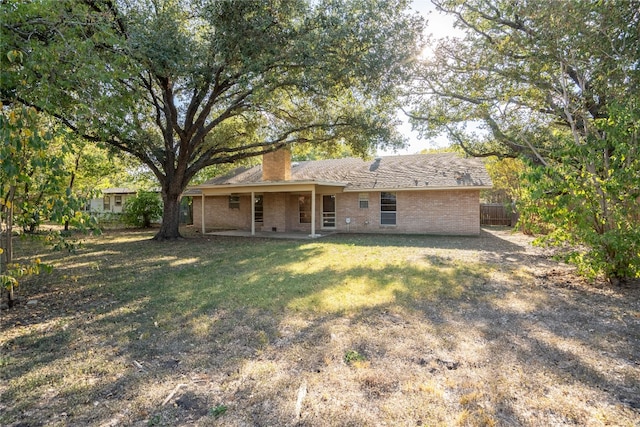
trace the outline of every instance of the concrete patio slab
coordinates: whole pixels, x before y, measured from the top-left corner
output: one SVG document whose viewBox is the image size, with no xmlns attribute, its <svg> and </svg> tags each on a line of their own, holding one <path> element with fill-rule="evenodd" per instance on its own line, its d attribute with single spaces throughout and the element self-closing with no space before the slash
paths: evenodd
<svg viewBox="0 0 640 427">
<path fill-rule="evenodd" d="M 320 234 L 316 234 L 312 236 L 308 233 L 302 232 L 255 232 L 255 235 L 251 235 L 251 231 L 241 230 L 222 230 L 220 231 L 211 231 L 204 234 L 209 235 L 243 237 L 256 237 L 261 238 L 284 239 L 299 239 L 297 240 L 311 239 L 325 237 L 336 232 L 323 232 Z"/>
</svg>

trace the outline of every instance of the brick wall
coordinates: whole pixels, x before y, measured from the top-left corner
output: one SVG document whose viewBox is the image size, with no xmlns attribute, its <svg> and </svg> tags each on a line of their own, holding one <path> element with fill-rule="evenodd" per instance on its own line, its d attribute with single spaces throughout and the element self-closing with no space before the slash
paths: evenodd
<svg viewBox="0 0 640 427">
<path fill-rule="evenodd" d="M 283 193 L 265 193 L 263 196 L 263 204 L 264 214 L 262 231 L 271 231 L 275 228 L 278 232 L 282 232 L 286 231 L 286 212 L 287 194 Z M 250 222 L 248 227 L 250 229 Z"/>
<path fill-rule="evenodd" d="M 251 197 L 247 195 L 240 195 L 240 208 L 229 208 L 229 196 L 205 197 L 205 225 L 207 230 L 216 229 L 250 229 L 251 225 Z M 201 197 L 194 197 L 193 202 L 193 220 L 194 226 L 199 228 L 201 225 Z"/>
<path fill-rule="evenodd" d="M 281 149 L 276 151 L 264 154 L 263 156 L 262 169 L 262 177 L 263 181 L 282 181 L 291 179 L 291 155 L 289 149 Z"/>
<path fill-rule="evenodd" d="M 411 230 L 420 229 L 429 234 L 442 234 L 477 235 L 480 231 L 480 216 L 479 212 L 480 206 L 479 200 L 480 196 L 480 190 L 453 190 L 451 191 L 437 191 L 425 192 L 427 197 L 400 197 L 412 193 L 399 193 L 399 216 L 399 224 Z M 410 221 L 405 218 L 416 218 Z"/>
<path fill-rule="evenodd" d="M 359 193 L 336 193 L 336 231 L 364 233 L 405 233 L 459 235 L 478 235 L 480 231 L 480 215 L 479 190 L 434 190 L 430 191 L 396 191 L 397 214 L 395 226 L 380 225 L 380 192 L 368 192 L 368 208 L 359 208 Z M 310 224 L 300 224 L 298 210 L 298 195 L 285 193 L 265 193 L 263 197 L 264 219 L 262 229 L 258 223 L 256 231 L 271 231 L 275 227 L 278 232 L 293 231 L 310 232 Z M 251 230 L 251 199 L 249 195 L 240 197 L 240 209 L 228 209 L 228 196 L 209 197 L 205 198 L 205 224 L 207 229 L 220 228 L 234 228 Z M 322 195 L 318 194 L 316 198 L 316 230 L 321 231 L 322 219 Z M 200 198 L 194 197 L 194 226 L 200 226 Z M 346 218 L 350 218 L 350 224 L 346 224 Z"/>
<path fill-rule="evenodd" d="M 369 192 L 369 208 L 359 208 L 359 193 L 346 193 L 338 194 L 336 200 L 336 208 L 337 214 L 336 227 L 337 231 L 344 231 L 370 233 L 411 233 L 465 235 L 476 235 L 480 233 L 479 204 L 479 190 L 453 190 L 449 191 L 404 191 L 396 192 L 397 213 L 396 218 L 396 226 L 380 225 L 380 192 Z M 350 224 L 346 224 L 346 217 L 351 219 Z"/>
<path fill-rule="evenodd" d="M 344 193 L 336 195 L 336 230 L 363 233 L 372 232 L 379 232 L 379 219 L 380 215 L 379 204 L 380 193 L 375 192 L 367 193 L 369 196 L 369 208 L 359 208 L 359 193 Z M 350 224 L 346 224 L 346 218 L 350 218 Z"/>
<path fill-rule="evenodd" d="M 201 208 L 202 198 L 194 195 L 193 200 L 192 208 L 193 210 L 193 221 L 194 227 L 197 227 L 199 231 L 201 226 L 202 222 L 201 214 L 202 210 Z"/>
</svg>

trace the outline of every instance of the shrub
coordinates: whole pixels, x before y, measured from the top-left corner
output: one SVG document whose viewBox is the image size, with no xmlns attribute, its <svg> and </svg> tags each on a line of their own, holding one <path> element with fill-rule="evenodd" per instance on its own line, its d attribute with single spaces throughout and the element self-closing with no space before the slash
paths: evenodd
<svg viewBox="0 0 640 427">
<path fill-rule="evenodd" d="M 163 207 L 162 202 L 157 193 L 144 191 L 140 191 L 136 196 L 126 201 L 123 212 L 122 219 L 125 224 L 137 227 L 146 228 L 151 227 L 151 222 L 162 217 Z"/>
</svg>

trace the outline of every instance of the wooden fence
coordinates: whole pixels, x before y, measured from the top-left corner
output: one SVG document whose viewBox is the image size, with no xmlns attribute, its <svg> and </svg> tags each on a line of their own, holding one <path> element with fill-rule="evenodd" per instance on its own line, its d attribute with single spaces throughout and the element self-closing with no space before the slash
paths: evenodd
<svg viewBox="0 0 640 427">
<path fill-rule="evenodd" d="M 495 203 L 489 204 L 480 204 L 480 221 L 481 225 L 495 225 L 512 226 L 512 215 L 510 211 L 503 204 Z"/>
</svg>

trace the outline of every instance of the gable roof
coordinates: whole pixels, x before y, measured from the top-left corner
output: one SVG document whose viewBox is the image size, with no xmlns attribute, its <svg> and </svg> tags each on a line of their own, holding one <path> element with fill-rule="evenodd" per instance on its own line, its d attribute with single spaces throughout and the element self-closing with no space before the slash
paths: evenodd
<svg viewBox="0 0 640 427">
<path fill-rule="evenodd" d="M 379 157 L 373 160 L 364 160 L 360 158 L 349 158 L 295 162 L 291 163 L 291 179 L 285 182 L 292 184 L 299 182 L 313 182 L 342 184 L 345 191 L 435 189 L 460 188 L 489 188 L 493 185 L 481 159 L 473 158 L 464 158 L 455 153 L 438 153 Z M 262 180 L 262 165 L 249 168 L 238 168 L 226 175 L 214 178 L 194 188 L 208 188 L 228 186 L 257 185 L 275 182 Z"/>
</svg>

